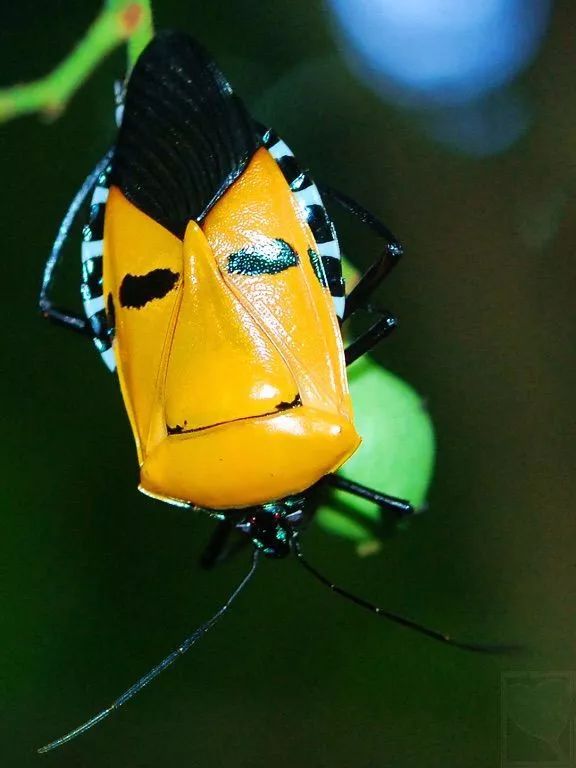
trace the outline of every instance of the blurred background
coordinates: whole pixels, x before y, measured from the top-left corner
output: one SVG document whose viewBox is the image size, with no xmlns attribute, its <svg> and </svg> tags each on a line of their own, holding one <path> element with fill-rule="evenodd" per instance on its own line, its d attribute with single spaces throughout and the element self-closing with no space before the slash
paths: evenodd
<svg viewBox="0 0 576 768">
<path fill-rule="evenodd" d="M 340 188 L 380 216 L 406 245 L 406 258 L 381 291 L 379 301 L 400 315 L 401 328 L 377 353 L 382 364 L 412 384 L 426 400 L 438 437 L 437 465 L 427 511 L 406 531 L 385 542 L 380 554 L 361 560 L 350 543 L 314 526 L 305 538 L 309 558 L 347 588 L 401 613 L 469 640 L 521 642 L 527 651 L 514 657 L 468 655 L 385 623 L 330 595 L 292 561 L 266 562 L 229 616 L 184 659 L 117 715 L 64 749 L 40 758 L 33 751 L 100 710 L 214 612 L 246 569 L 245 557 L 205 574 L 196 563 L 213 522 L 154 501 L 136 493 L 137 471 L 132 440 L 115 380 L 100 363 L 90 343 L 40 321 L 35 306 L 42 268 L 63 213 L 81 181 L 114 138 L 112 81 L 124 73 L 124 52 L 111 55 L 54 123 L 31 116 L 0 126 L 3 368 L 1 560 L 0 747 L 2 765 L 141 768 L 186 766 L 311 767 L 496 766 L 514 759 L 536 765 L 576 765 L 570 738 L 575 702 L 564 690 L 576 673 L 576 620 L 574 358 L 576 92 L 574 88 L 576 6 L 569 2 L 502 0 L 467 3 L 456 0 L 222 0 L 218 4 L 156 0 L 156 27 L 186 29 L 206 45 L 260 121 L 273 125 L 317 179 Z M 68 53 L 100 9 L 99 2 L 2 2 L 0 84 L 30 80 L 47 72 Z M 514 671 L 524 686 L 524 727 L 503 716 L 501 675 Z M 343 221 L 344 250 L 360 269 L 374 256 L 374 241 Z M 72 249 L 68 282 L 74 293 L 79 278 L 78 251 Z M 549 672 L 561 672 L 561 693 L 545 690 Z"/>
</svg>

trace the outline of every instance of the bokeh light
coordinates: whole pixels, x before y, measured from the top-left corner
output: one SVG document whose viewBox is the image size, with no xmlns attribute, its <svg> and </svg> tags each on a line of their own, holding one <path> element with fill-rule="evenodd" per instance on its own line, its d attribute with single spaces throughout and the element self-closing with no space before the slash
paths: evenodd
<svg viewBox="0 0 576 768">
<path fill-rule="evenodd" d="M 502 153 L 512 147 L 529 129 L 533 115 L 533 110 L 529 100 L 525 95 L 509 87 L 489 94 L 483 98 L 464 104 L 456 105 L 438 106 L 422 110 L 418 116 L 421 129 L 431 138 L 446 147 L 473 157 L 485 157 Z"/>
<path fill-rule="evenodd" d="M 532 59 L 547 26 L 551 5 L 550 0 L 483 0 L 479 4 L 453 0 L 329 0 L 343 41 L 355 65 L 367 83 L 394 101 L 405 104 L 460 104 L 475 100 L 487 93 L 510 82 Z"/>
<path fill-rule="evenodd" d="M 512 87 L 514 79 L 533 59 L 547 27 L 551 9 L 551 0 L 534 0 L 526 4 L 519 0 L 487 0 L 475 4 L 452 0 L 329 0 L 347 59 L 365 83 L 386 100 L 401 107 L 410 109 L 424 133 L 444 146 L 465 154 L 482 157 L 507 151 L 529 129 L 532 112 L 528 98 Z"/>
</svg>

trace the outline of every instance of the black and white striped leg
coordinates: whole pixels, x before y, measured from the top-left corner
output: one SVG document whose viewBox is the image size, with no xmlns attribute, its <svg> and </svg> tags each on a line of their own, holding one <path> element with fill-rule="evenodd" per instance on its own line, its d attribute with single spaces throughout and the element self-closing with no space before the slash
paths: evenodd
<svg viewBox="0 0 576 768">
<path fill-rule="evenodd" d="M 377 504 L 383 509 L 394 514 L 398 518 L 406 516 L 414 513 L 414 508 L 407 500 L 385 494 L 356 482 L 347 479 L 337 474 L 331 474 L 326 476 L 325 481 L 328 485 L 356 496 L 373 502 Z"/>
<path fill-rule="evenodd" d="M 379 316 L 377 320 L 363 333 L 356 339 L 347 346 L 344 352 L 346 366 L 350 365 L 361 356 L 369 352 L 382 340 L 392 333 L 397 326 L 397 320 L 395 316 L 384 310 L 377 310 L 367 307 L 368 311 Z"/>
<path fill-rule="evenodd" d="M 324 198 L 330 199 L 355 216 L 374 231 L 377 236 L 384 240 L 385 248 L 378 260 L 367 270 L 353 290 L 347 296 L 343 320 L 345 320 L 365 304 L 376 288 L 380 285 L 400 259 L 403 252 L 402 247 L 392 233 L 381 221 L 351 198 L 340 192 L 326 186 L 318 185 Z"/>
</svg>

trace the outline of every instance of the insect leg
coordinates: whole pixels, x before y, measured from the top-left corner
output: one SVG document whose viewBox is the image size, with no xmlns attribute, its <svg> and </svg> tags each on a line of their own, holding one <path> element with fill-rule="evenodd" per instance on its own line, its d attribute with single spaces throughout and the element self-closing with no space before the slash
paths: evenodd
<svg viewBox="0 0 576 768">
<path fill-rule="evenodd" d="M 252 542 L 247 536 L 243 535 L 237 538 L 232 544 L 228 544 L 228 546 L 223 548 L 214 562 L 210 567 L 214 567 L 222 564 L 234 558 L 238 554 L 246 550 Z M 202 562 L 203 567 L 207 567 L 203 564 Z"/>
<path fill-rule="evenodd" d="M 347 367 L 360 357 L 373 349 L 378 343 L 389 335 L 397 327 L 397 319 L 387 311 L 383 310 L 376 310 L 371 308 L 368 310 L 374 314 L 379 315 L 378 319 L 363 333 L 346 347 L 345 351 L 345 360 Z"/>
<path fill-rule="evenodd" d="M 380 492 L 336 474 L 330 474 L 326 476 L 325 481 L 330 486 L 376 503 L 382 508 L 395 514 L 396 516 L 401 517 L 414 513 L 414 509 L 410 503 L 406 500 L 386 494 Z"/>
<path fill-rule="evenodd" d="M 98 163 L 85 180 L 73 199 L 61 224 L 50 254 L 45 265 L 39 297 L 39 308 L 42 315 L 55 323 L 90 337 L 94 336 L 93 330 L 85 317 L 76 312 L 55 306 L 50 296 L 50 292 L 54 282 L 56 268 L 61 258 L 61 252 L 69 236 L 70 230 L 81 207 L 97 184 L 98 178 L 111 159 L 111 149 Z"/>
<path fill-rule="evenodd" d="M 384 250 L 379 259 L 367 270 L 358 283 L 346 298 L 346 306 L 343 319 L 344 321 L 365 304 L 369 297 L 385 278 L 401 258 L 403 251 L 402 247 L 392 233 L 381 221 L 351 198 L 342 193 L 324 185 L 318 185 L 321 193 L 325 197 L 332 200 L 343 208 L 357 217 L 380 237 L 385 242 Z"/>
<path fill-rule="evenodd" d="M 228 541 L 234 526 L 233 520 L 227 519 L 220 522 L 215 529 L 200 559 L 200 563 L 201 567 L 208 570 L 211 569 L 223 559 L 223 551 Z"/>
<path fill-rule="evenodd" d="M 47 299 L 43 300 L 41 298 L 39 305 L 42 316 L 55 324 L 77 332 L 90 338 L 93 336 L 91 329 L 86 319 L 79 314 L 68 310 L 59 308 L 53 305 L 51 301 Z"/>
</svg>

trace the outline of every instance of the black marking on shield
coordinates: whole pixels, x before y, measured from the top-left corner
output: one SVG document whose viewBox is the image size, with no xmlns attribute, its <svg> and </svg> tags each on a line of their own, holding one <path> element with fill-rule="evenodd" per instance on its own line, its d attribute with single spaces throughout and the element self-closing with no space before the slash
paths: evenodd
<svg viewBox="0 0 576 768">
<path fill-rule="evenodd" d="M 119 298 L 121 306 L 127 308 L 141 308 L 154 299 L 160 299 L 167 295 L 175 286 L 179 278 L 179 273 L 175 273 L 166 268 L 152 270 L 144 275 L 137 275 L 127 274 L 122 281 L 119 292 Z"/>
<path fill-rule="evenodd" d="M 187 420 L 184 420 L 183 425 L 177 424 L 172 427 L 166 424 L 168 436 L 169 435 L 181 434 L 187 431 L 187 424 L 188 424 Z"/>
<path fill-rule="evenodd" d="M 265 241 L 256 245 L 250 245 L 232 254 L 228 258 L 227 271 L 232 274 L 242 274 L 252 276 L 266 274 L 277 274 L 299 264 L 298 254 L 286 241 L 279 239 Z"/>
<path fill-rule="evenodd" d="M 291 402 L 282 401 L 276 405 L 276 411 L 283 411 L 291 409 L 297 407 L 301 407 L 302 403 L 299 392 Z"/>
<path fill-rule="evenodd" d="M 283 411 L 302 406 L 299 392 L 291 402 L 282 401 L 278 403 L 274 411 L 246 416 L 241 417 L 227 421 L 217 422 L 216 423 L 194 428 L 187 428 L 187 420 L 184 420 L 183 425 L 177 424 L 173 426 L 166 424 L 167 435 L 175 435 L 188 434 L 206 431 L 225 424 L 235 424 L 239 422 L 249 421 L 253 419 L 260 419 L 270 416 L 274 416 Z"/>
</svg>

